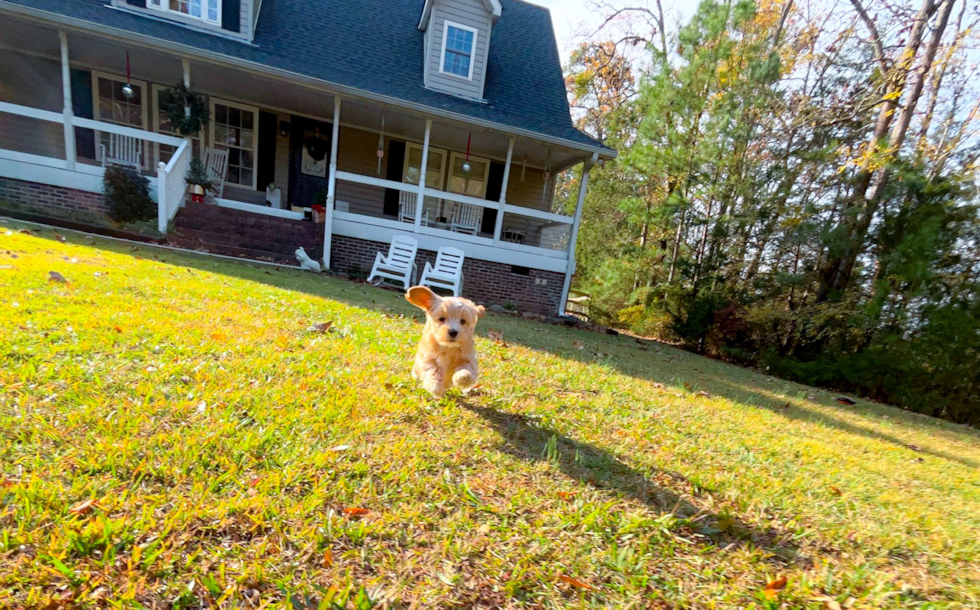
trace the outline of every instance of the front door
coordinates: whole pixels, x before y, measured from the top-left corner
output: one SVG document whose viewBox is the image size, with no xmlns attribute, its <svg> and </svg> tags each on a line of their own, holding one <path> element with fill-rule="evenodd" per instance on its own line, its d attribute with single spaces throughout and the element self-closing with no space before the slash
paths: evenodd
<svg viewBox="0 0 980 610">
<path fill-rule="evenodd" d="M 290 120 L 289 191 L 290 206 L 309 207 L 314 204 L 318 192 L 322 189 L 324 197 L 327 190 L 332 131 L 332 126 L 328 123 L 293 115 Z"/>
</svg>

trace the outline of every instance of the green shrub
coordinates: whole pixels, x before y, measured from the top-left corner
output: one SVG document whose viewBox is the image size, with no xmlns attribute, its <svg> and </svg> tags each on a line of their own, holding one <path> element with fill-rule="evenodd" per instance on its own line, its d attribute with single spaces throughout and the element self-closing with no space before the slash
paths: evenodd
<svg viewBox="0 0 980 610">
<path fill-rule="evenodd" d="M 149 181 L 134 170 L 116 166 L 108 166 L 105 171 L 103 189 L 110 218 L 119 222 L 127 222 L 152 220 L 157 214 L 156 206 L 149 196 Z"/>
</svg>

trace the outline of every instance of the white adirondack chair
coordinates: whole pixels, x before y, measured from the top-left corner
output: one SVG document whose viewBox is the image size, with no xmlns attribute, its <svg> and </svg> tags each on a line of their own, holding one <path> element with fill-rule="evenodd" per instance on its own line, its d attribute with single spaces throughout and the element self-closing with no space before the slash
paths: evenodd
<svg viewBox="0 0 980 610">
<path fill-rule="evenodd" d="M 436 261 L 434 266 L 427 262 L 424 268 L 420 284 L 436 289 L 450 290 L 454 296 L 460 296 L 463 284 L 463 265 L 465 258 L 465 253 L 461 250 L 449 246 L 438 249 Z"/>
<path fill-rule="evenodd" d="M 415 260 L 418 248 L 418 241 L 406 236 L 395 236 L 392 240 L 387 258 L 380 251 L 376 255 L 376 260 L 367 282 L 372 282 L 377 279 L 383 280 L 388 279 L 402 283 L 406 291 L 414 282 L 416 267 Z"/>
<path fill-rule="evenodd" d="M 415 223 L 418 194 L 414 193 L 402 191 L 399 195 L 399 222 L 403 222 L 411 224 Z M 429 224 L 429 210 L 423 208 L 423 213 L 421 225 L 427 227 Z"/>
<path fill-rule="evenodd" d="M 212 181 L 212 187 L 210 189 L 216 198 L 222 198 L 227 173 L 228 159 L 228 150 L 208 147 L 205 151 L 205 155 L 203 160 L 207 173 L 208 179 Z"/>
<path fill-rule="evenodd" d="M 126 167 L 139 171 L 142 167 L 142 141 L 137 138 L 114 133 L 108 133 L 108 145 L 101 144 L 103 168 L 112 165 Z"/>
<path fill-rule="evenodd" d="M 479 231 L 482 223 L 483 208 L 473 205 L 461 203 L 456 203 L 453 213 L 450 229 L 454 232 L 476 235 Z"/>
</svg>

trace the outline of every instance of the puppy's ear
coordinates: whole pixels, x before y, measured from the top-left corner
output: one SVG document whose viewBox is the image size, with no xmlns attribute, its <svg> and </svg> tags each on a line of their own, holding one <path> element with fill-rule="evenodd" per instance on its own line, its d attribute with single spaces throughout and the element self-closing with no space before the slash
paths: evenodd
<svg viewBox="0 0 980 610">
<path fill-rule="evenodd" d="M 406 295 L 406 299 L 415 306 L 425 311 L 429 311 L 441 301 L 441 298 L 430 289 L 424 286 L 416 286 L 409 289 Z"/>
<path fill-rule="evenodd" d="M 480 305 L 475 308 L 477 313 L 478 318 L 484 318 L 486 314 L 486 310 L 484 306 Z"/>
</svg>

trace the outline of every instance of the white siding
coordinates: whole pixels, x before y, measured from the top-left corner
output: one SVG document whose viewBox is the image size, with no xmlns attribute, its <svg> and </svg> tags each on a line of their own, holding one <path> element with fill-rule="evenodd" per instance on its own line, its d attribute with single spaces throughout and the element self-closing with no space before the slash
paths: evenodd
<svg viewBox="0 0 980 610">
<path fill-rule="evenodd" d="M 386 178 L 388 155 L 388 140 L 385 141 L 385 156 L 382 161 L 381 174 L 378 176 L 377 155 L 378 136 L 379 135 L 341 126 L 338 153 L 338 170 L 382 179 Z M 336 199 L 349 203 L 351 213 L 373 216 L 383 216 L 384 189 L 367 185 L 338 181 Z"/>
<path fill-rule="evenodd" d="M 436 0 L 427 31 L 427 38 L 432 40 L 428 47 L 428 56 L 426 64 L 427 75 L 426 86 L 432 89 L 472 99 L 482 99 L 483 95 L 490 31 L 490 13 L 482 0 Z M 473 28 L 478 32 L 473 58 L 473 78 L 469 80 L 441 72 L 443 42 L 446 20 Z"/>
</svg>

